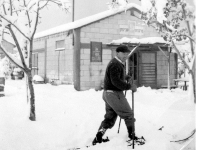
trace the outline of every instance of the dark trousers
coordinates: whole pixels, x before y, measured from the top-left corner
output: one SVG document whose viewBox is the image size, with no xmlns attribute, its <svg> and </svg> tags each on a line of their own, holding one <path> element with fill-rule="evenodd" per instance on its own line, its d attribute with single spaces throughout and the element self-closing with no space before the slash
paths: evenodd
<svg viewBox="0 0 200 150">
<path fill-rule="evenodd" d="M 131 133 L 132 133 L 133 116 L 132 114 L 133 112 L 126 98 L 125 97 L 124 93 L 121 91 L 116 91 L 110 92 L 104 91 L 103 94 L 103 99 L 105 102 L 106 113 L 104 117 L 104 119 L 101 124 L 99 129 L 102 128 L 102 127 L 106 129 L 111 128 L 113 127 L 116 121 L 117 117 L 118 116 L 123 119 L 124 119 L 125 123 L 127 127 L 128 132 Z"/>
</svg>

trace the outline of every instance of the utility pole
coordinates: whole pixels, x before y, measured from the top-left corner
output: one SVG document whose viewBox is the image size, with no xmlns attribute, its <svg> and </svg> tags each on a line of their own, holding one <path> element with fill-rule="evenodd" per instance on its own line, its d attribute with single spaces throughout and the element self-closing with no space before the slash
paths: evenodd
<svg viewBox="0 0 200 150">
<path fill-rule="evenodd" d="M 74 16 L 75 10 L 75 5 L 74 7 L 75 3 L 75 0 L 72 0 L 72 22 L 74 22 L 74 20 L 75 16 L 74 18 L 75 14 Z M 72 38 L 72 44 L 74 47 L 74 31 L 73 29 Z"/>
<path fill-rule="evenodd" d="M 75 12 L 75 5 L 74 7 L 75 3 L 75 0 L 72 0 L 72 22 L 74 22 L 75 14 L 74 16 Z"/>
</svg>

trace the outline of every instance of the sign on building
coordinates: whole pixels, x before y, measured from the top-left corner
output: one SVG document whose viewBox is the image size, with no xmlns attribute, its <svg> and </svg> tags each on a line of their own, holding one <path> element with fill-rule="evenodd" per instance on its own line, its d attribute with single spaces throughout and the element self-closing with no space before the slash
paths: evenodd
<svg viewBox="0 0 200 150">
<path fill-rule="evenodd" d="M 90 61 L 93 62 L 102 62 L 102 42 L 92 42 L 90 43 L 91 47 L 90 50 L 91 48 L 90 53 L 91 51 L 91 57 Z"/>
<path fill-rule="evenodd" d="M 129 26 L 130 32 L 134 32 L 134 35 L 144 35 L 144 33 L 145 25 L 143 21 L 129 21 Z"/>
<path fill-rule="evenodd" d="M 143 21 L 130 21 L 129 19 L 128 24 L 129 25 L 121 25 L 119 26 L 120 34 L 124 34 L 125 35 L 129 34 L 134 35 L 132 34 L 136 35 L 140 35 L 138 36 L 144 35 L 144 33 L 145 25 Z"/>
</svg>

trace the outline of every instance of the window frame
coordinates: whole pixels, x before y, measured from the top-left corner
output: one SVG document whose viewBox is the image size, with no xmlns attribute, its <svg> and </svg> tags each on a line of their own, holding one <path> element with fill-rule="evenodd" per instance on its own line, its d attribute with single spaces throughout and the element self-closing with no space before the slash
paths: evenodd
<svg viewBox="0 0 200 150">
<path fill-rule="evenodd" d="M 61 40 L 59 40 L 55 41 L 55 51 L 61 51 L 65 50 L 65 40 L 63 39 Z M 58 47 L 58 42 L 60 42 L 63 41 L 63 47 Z"/>
</svg>

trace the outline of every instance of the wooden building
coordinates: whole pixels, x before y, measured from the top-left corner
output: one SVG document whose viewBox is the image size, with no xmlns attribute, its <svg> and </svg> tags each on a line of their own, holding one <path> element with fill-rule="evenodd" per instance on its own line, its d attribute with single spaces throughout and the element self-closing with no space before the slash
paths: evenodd
<svg viewBox="0 0 200 150">
<path fill-rule="evenodd" d="M 73 84 L 76 90 L 87 90 L 91 88 L 99 88 L 103 80 L 107 63 L 114 57 L 116 46 L 110 45 L 111 41 L 125 37 L 130 38 L 135 38 L 139 39 L 147 37 L 161 37 L 153 28 L 146 25 L 141 20 L 136 17 L 140 12 L 140 6 L 133 4 L 128 4 L 126 8 L 119 8 L 114 10 L 110 10 L 69 23 L 36 34 L 34 41 L 33 62 L 33 74 L 37 74 L 45 78 L 46 83 L 50 80 L 60 80 L 62 83 Z M 154 88 L 158 88 L 162 85 L 167 84 L 168 79 L 167 76 L 168 75 L 167 70 L 168 61 L 165 57 L 165 53 L 168 54 L 168 49 L 165 48 L 164 53 L 160 50 L 152 48 L 152 46 L 144 48 L 145 45 L 140 45 L 140 50 L 133 54 L 133 56 L 129 59 L 135 63 L 129 63 L 130 70 L 137 72 L 135 77 L 139 86 L 143 86 L 143 78 L 139 78 L 144 69 L 145 65 L 154 64 L 149 67 L 154 69 L 155 82 L 152 84 L 145 82 L 144 86 L 150 86 Z M 170 82 L 174 78 L 176 78 L 176 63 L 177 59 L 173 53 L 171 53 L 170 61 L 171 75 Z M 149 51 L 150 49 L 154 49 L 153 51 Z M 148 76 L 144 79 L 147 80 Z"/>
<path fill-rule="evenodd" d="M 126 73 L 134 77 L 135 83 L 139 86 L 149 86 L 152 88 L 158 88 L 171 86 L 173 85 L 173 81 L 177 76 L 177 55 L 176 53 L 172 53 L 172 48 L 168 45 L 166 41 L 164 41 L 162 37 L 149 37 L 145 38 L 138 39 L 134 38 L 124 38 L 116 40 L 114 40 L 110 43 L 108 45 L 113 49 L 113 53 L 115 48 L 119 45 L 123 44 L 129 46 L 129 48 L 134 50 L 134 51 L 130 56 L 130 57 L 126 63 Z"/>
</svg>

